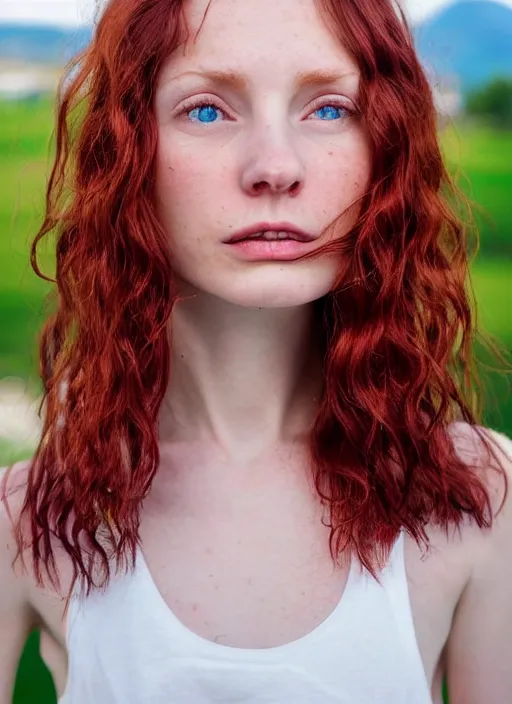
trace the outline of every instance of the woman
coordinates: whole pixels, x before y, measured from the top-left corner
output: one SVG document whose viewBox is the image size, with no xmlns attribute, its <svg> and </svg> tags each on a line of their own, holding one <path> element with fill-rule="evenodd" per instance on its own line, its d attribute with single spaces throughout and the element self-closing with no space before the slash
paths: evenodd
<svg viewBox="0 0 512 704">
<path fill-rule="evenodd" d="M 65 704 L 259 702 L 428 704 L 441 701 L 442 677 L 446 676 L 452 704 L 503 704 L 512 695 L 511 648 L 512 515 L 505 489 L 510 467 L 510 440 L 479 426 L 469 400 L 473 321 L 466 293 L 467 261 L 465 231 L 442 195 L 450 184 L 438 149 L 434 103 L 403 18 L 388 0 L 112 0 L 101 18 L 92 45 L 72 73 L 59 107 L 56 158 L 49 187 L 46 218 L 37 239 L 56 229 L 58 306 L 41 339 L 41 368 L 46 390 L 45 428 L 34 459 L 5 473 L 1 552 L 2 704 L 7 704 L 18 655 L 30 626 L 41 625 L 44 653 Z"/>
</svg>

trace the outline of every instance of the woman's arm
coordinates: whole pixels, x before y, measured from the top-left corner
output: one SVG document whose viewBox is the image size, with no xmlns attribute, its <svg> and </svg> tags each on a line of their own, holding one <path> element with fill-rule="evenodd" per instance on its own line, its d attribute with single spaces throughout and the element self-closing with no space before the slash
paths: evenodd
<svg viewBox="0 0 512 704">
<path fill-rule="evenodd" d="M 28 635 L 34 625 L 34 615 L 27 597 L 26 586 L 26 581 L 14 573 L 12 563 L 16 553 L 12 531 L 12 524 L 4 503 L 0 500 L 0 704 L 11 704 L 16 673 L 20 657 Z M 14 513 L 21 503 L 19 499 L 19 492 L 14 492 L 9 498 L 9 507 Z M 13 469 L 12 476 L 16 483 L 23 472 L 24 466 L 18 466 Z M 2 489 L 5 470 L 0 470 L 0 498 L 2 495 Z"/>
<path fill-rule="evenodd" d="M 505 704 L 512 701 L 512 442 L 506 437 L 491 433 L 499 441 L 509 481 L 509 494 L 501 512 L 495 520 L 492 530 L 482 533 L 482 540 L 474 557 L 474 569 L 457 607 L 446 651 L 447 679 L 450 704 Z M 494 494 L 498 499 L 498 490 Z"/>
</svg>

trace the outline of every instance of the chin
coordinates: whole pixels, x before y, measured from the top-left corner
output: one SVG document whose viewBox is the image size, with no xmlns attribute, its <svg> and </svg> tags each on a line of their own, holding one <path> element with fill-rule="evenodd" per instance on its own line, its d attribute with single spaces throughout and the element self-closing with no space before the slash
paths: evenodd
<svg viewBox="0 0 512 704">
<path fill-rule="evenodd" d="M 275 309 L 292 308 L 309 304 L 325 296 L 329 291 L 324 291 L 307 293 L 302 291 L 302 295 L 293 294 L 293 292 L 287 291 L 260 291 L 252 293 L 248 292 L 242 296 L 223 296 L 224 300 L 238 306 L 246 308 Z"/>
<path fill-rule="evenodd" d="M 286 276 L 282 270 L 273 276 L 246 276 L 242 281 L 227 277 L 216 286 L 200 287 L 206 292 L 234 305 L 250 308 L 264 308 L 269 309 L 288 308 L 306 305 L 326 296 L 332 289 L 335 279 L 333 272 L 328 275 L 317 272 L 315 277 L 309 271 L 307 275 L 291 272 Z"/>
</svg>

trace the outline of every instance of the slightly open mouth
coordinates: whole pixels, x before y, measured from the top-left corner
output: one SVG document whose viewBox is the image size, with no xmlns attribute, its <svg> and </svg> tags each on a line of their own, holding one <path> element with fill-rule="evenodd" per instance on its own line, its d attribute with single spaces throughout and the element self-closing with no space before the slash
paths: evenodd
<svg viewBox="0 0 512 704">
<path fill-rule="evenodd" d="M 264 231 L 266 232 L 254 233 L 254 234 L 232 239 L 228 241 L 228 244 L 235 244 L 240 242 L 253 241 L 255 240 L 260 241 L 266 241 L 270 242 L 277 241 L 290 241 L 304 242 L 308 241 L 308 238 L 300 236 L 299 234 L 287 231 Z"/>
</svg>

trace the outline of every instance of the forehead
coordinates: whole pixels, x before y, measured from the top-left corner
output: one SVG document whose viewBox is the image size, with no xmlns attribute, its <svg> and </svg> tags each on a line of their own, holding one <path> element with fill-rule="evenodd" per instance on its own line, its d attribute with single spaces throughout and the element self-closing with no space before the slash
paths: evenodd
<svg viewBox="0 0 512 704">
<path fill-rule="evenodd" d="M 316 0 L 186 0 L 184 11 L 188 40 L 169 60 L 166 67 L 172 73 L 190 69 L 194 64 L 201 65 L 205 63 L 229 67 L 249 76 L 254 68 L 262 74 L 276 75 L 293 67 L 297 72 L 310 70 L 343 71 L 357 71 L 357 66 L 353 58 L 329 29 L 318 9 Z"/>
</svg>

